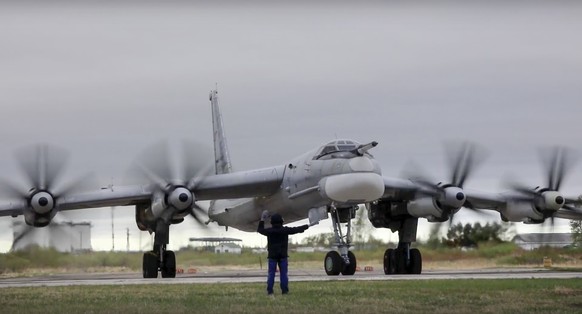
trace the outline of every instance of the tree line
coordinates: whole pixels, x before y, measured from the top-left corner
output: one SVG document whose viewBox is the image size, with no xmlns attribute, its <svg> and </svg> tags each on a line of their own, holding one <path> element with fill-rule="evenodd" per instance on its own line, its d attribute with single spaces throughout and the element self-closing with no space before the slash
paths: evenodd
<svg viewBox="0 0 582 314">
<path fill-rule="evenodd" d="M 461 223 L 450 225 L 444 237 L 442 230 L 443 224 L 437 224 L 431 229 L 428 240 L 424 244 L 432 248 L 443 247 L 458 247 L 475 248 L 479 246 L 479 243 L 492 242 L 502 243 L 511 240 L 512 229 L 510 224 L 490 223 L 482 224 L 478 222 L 471 224 L 463 224 Z M 384 241 L 371 235 L 371 229 L 361 230 L 356 229 L 351 243 L 360 248 L 370 248 L 387 245 Z M 300 244 L 316 247 L 329 247 L 335 243 L 334 234 L 330 233 L 321 233 L 304 238 Z"/>
</svg>

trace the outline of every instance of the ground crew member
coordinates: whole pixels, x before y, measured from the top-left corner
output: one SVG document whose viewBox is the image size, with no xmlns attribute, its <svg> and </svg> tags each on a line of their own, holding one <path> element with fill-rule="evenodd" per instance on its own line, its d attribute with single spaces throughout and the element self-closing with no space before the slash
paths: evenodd
<svg viewBox="0 0 582 314">
<path fill-rule="evenodd" d="M 269 217 L 269 213 L 266 209 L 261 216 L 257 231 L 261 234 L 267 236 L 268 244 L 268 270 L 267 291 L 268 295 L 273 296 L 273 289 L 277 264 L 279 266 L 280 276 L 280 286 L 283 294 L 287 294 L 289 292 L 288 281 L 288 252 L 288 235 L 292 234 L 301 233 L 310 227 L 306 225 L 295 227 L 283 227 L 283 217 L 279 214 L 273 214 L 271 217 L 271 228 L 265 228 L 264 226 L 265 220 Z"/>
</svg>

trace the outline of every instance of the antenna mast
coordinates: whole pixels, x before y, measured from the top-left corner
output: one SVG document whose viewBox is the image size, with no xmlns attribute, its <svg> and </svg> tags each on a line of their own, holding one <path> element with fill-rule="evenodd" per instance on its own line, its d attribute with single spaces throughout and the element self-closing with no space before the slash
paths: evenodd
<svg viewBox="0 0 582 314">
<path fill-rule="evenodd" d="M 116 207 L 111 207 L 111 220 L 112 242 L 112 251 L 116 250 L 115 249 L 114 231 L 114 208 Z"/>
</svg>

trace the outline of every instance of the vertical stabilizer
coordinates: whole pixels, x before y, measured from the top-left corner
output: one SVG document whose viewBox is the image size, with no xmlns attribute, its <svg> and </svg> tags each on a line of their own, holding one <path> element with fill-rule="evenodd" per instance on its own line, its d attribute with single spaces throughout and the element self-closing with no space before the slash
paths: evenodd
<svg viewBox="0 0 582 314">
<path fill-rule="evenodd" d="M 217 90 L 210 91 L 210 100 L 212 109 L 213 129 L 214 144 L 215 158 L 215 168 L 216 174 L 222 174 L 231 172 L 231 163 L 228 149 L 224 132 L 222 117 L 219 108 L 218 101 Z"/>
</svg>

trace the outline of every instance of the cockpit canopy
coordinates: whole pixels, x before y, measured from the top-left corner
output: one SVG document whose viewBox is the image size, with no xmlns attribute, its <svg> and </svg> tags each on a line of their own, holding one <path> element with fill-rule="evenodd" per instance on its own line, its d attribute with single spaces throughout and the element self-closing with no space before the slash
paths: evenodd
<svg viewBox="0 0 582 314">
<path fill-rule="evenodd" d="M 321 147 L 318 151 L 314 158 L 314 159 L 319 160 L 339 158 L 352 158 L 358 156 L 355 150 L 362 145 L 356 141 L 343 139 L 344 140 L 336 140 L 332 141 Z M 371 157 L 371 155 L 366 152 L 365 154 Z"/>
</svg>

